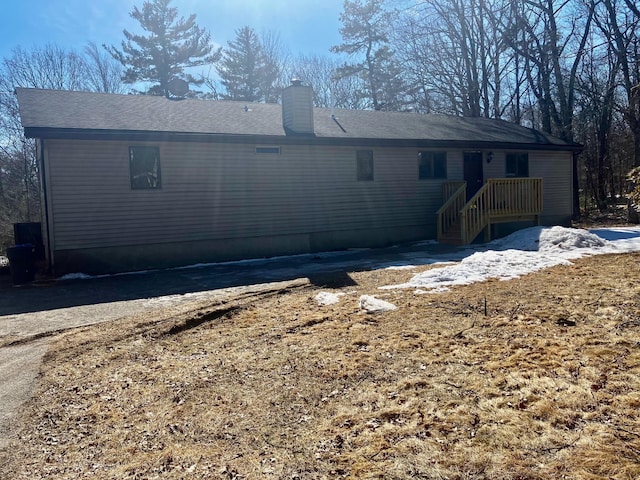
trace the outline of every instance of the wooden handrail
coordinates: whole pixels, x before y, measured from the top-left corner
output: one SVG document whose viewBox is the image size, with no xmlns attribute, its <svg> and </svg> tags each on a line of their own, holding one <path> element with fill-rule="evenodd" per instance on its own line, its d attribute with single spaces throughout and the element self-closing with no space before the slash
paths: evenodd
<svg viewBox="0 0 640 480">
<path fill-rule="evenodd" d="M 466 204 L 460 211 L 461 233 L 461 240 L 463 245 L 469 245 L 488 223 L 488 218 L 486 204 L 487 191 L 490 183 L 486 183 Z"/>
<path fill-rule="evenodd" d="M 467 203 L 460 212 L 462 243 L 469 244 L 486 227 L 493 221 L 504 221 L 530 216 L 539 216 L 542 211 L 542 178 L 500 178 L 498 179 L 489 179 L 485 184 Z"/>
<path fill-rule="evenodd" d="M 442 200 L 444 204 L 455 195 L 460 188 L 466 186 L 466 181 L 454 181 L 452 182 L 446 182 L 442 184 Z"/>
<path fill-rule="evenodd" d="M 513 216 L 539 214 L 542 210 L 542 178 L 504 178 L 502 179 L 490 179 L 488 183 L 489 187 L 488 192 L 488 205 L 490 216 Z"/>
<path fill-rule="evenodd" d="M 444 203 L 440 209 L 436 212 L 437 216 L 437 238 L 439 239 L 454 225 L 458 222 L 460 215 L 460 211 L 464 205 L 466 200 L 466 182 L 449 182 L 443 183 L 442 187 L 443 201 Z"/>
</svg>

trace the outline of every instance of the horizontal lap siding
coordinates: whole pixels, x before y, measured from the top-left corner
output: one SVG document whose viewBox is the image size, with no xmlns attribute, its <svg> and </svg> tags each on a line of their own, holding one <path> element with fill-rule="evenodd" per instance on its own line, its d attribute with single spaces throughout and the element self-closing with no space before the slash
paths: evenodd
<svg viewBox="0 0 640 480">
<path fill-rule="evenodd" d="M 573 187 L 572 170 L 572 154 L 565 152 L 533 152 L 529 154 L 529 173 L 531 177 L 539 177 L 543 178 L 543 216 L 551 218 L 565 218 L 570 219 L 572 215 L 572 191 Z"/>
<path fill-rule="evenodd" d="M 529 176 L 533 178 L 543 178 L 543 216 L 552 220 L 570 218 L 572 214 L 572 154 L 568 152 L 547 152 L 529 151 L 528 155 L 529 163 Z M 506 151 L 495 152 L 491 163 L 484 163 L 484 170 L 485 178 L 502 178 L 506 176 Z"/>
<path fill-rule="evenodd" d="M 48 145 L 51 203 L 54 221 L 55 249 L 83 248 L 183 241 L 227 239 L 349 230 L 427 225 L 433 223 L 434 213 L 439 206 L 441 181 L 417 181 L 417 151 L 413 149 L 374 149 L 374 182 L 356 182 L 355 148 L 327 147 L 282 146 L 280 155 L 255 154 L 255 145 L 194 144 L 160 143 L 162 188 L 158 190 L 130 190 L 128 148 L 133 142 L 50 141 Z"/>
</svg>

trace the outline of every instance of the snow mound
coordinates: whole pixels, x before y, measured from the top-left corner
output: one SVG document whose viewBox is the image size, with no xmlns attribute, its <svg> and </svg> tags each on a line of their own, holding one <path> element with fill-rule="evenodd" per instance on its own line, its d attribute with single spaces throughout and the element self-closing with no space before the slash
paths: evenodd
<svg viewBox="0 0 640 480">
<path fill-rule="evenodd" d="M 570 260 L 589 255 L 619 252 L 616 245 L 586 230 L 557 227 L 534 227 L 516 232 L 504 238 L 492 242 L 486 245 L 487 250 L 474 253 L 456 264 L 440 268 L 428 270 L 415 276 L 408 282 L 404 284 L 381 287 L 382 289 L 401 288 L 411 288 L 428 289 L 432 293 L 445 291 L 450 286 L 471 284 L 493 278 L 504 280 L 513 279 L 543 269 L 559 265 L 571 264 Z"/>
<path fill-rule="evenodd" d="M 586 230 L 578 229 L 574 229 L 557 226 L 552 228 L 543 229 L 540 235 L 540 251 L 586 249 L 590 249 L 609 248 L 613 247 L 612 243 Z"/>
<path fill-rule="evenodd" d="M 344 295 L 343 293 L 319 292 L 314 298 L 315 302 L 320 306 L 328 306 L 336 304 L 340 302 L 340 297 Z"/>
<path fill-rule="evenodd" d="M 510 249 L 528 251 L 539 251 L 541 252 L 559 250 L 563 251 L 577 249 L 587 248 L 591 249 L 596 248 L 612 248 L 612 243 L 587 230 L 570 228 L 558 226 L 552 227 L 533 227 L 517 231 L 508 236 L 501 239 L 495 240 L 487 245 L 490 250 L 503 250 Z"/>
<path fill-rule="evenodd" d="M 366 295 L 362 295 L 359 300 L 359 304 L 360 308 L 368 313 L 374 313 L 392 311 L 397 309 L 397 307 L 390 303 L 372 296 Z"/>
</svg>

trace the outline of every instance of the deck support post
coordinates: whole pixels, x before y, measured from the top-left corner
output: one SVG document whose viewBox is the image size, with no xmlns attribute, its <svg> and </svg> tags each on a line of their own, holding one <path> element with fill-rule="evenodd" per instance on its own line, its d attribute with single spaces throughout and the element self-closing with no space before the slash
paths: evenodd
<svg viewBox="0 0 640 480">
<path fill-rule="evenodd" d="M 484 243 L 487 243 L 491 241 L 491 223 L 487 223 L 486 227 L 484 229 L 484 240 L 483 238 Z"/>
<path fill-rule="evenodd" d="M 461 238 L 464 245 L 468 244 L 467 237 L 467 221 L 466 223 L 467 212 L 463 210 L 460 214 L 460 226 Z"/>
<path fill-rule="evenodd" d="M 466 187 L 464 182 L 448 182 L 443 185 L 443 198 L 449 198 L 437 212 L 438 227 L 437 231 L 439 240 L 455 232 L 459 225 L 459 239 L 453 238 L 456 244 L 468 245 L 479 234 L 484 230 L 484 242 L 491 242 L 491 225 L 499 223 L 529 221 L 534 221 L 536 225 L 540 225 L 543 206 L 542 196 L 543 192 L 542 178 L 530 178 L 490 178 L 480 190 L 465 204 L 466 194 Z"/>
</svg>

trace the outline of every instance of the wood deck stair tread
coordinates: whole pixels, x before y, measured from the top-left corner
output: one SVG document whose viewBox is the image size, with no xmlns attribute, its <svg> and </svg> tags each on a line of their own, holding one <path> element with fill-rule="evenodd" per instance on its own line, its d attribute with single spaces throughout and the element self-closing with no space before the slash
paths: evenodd
<svg viewBox="0 0 640 480">
<path fill-rule="evenodd" d="M 490 178 L 483 186 L 463 207 L 460 206 L 465 194 L 466 183 L 459 187 L 457 181 L 443 188 L 443 205 L 438 211 L 438 241 L 445 244 L 462 245 L 470 243 L 484 230 L 484 242 L 491 241 L 491 226 L 495 224 L 512 222 L 533 221 L 539 225 L 542 211 L 542 178 L 526 178 Z"/>
</svg>

